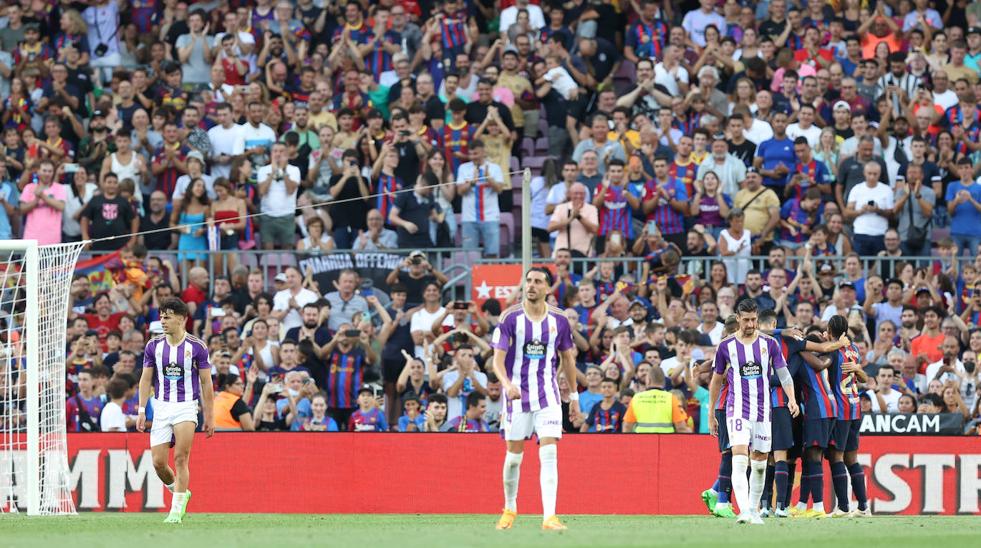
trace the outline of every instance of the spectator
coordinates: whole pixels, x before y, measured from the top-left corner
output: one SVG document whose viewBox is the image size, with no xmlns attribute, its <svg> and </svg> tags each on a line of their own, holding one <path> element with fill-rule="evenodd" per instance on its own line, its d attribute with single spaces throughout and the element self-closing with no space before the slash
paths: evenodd
<svg viewBox="0 0 981 548">
<path fill-rule="evenodd" d="M 447 424 L 447 397 L 441 394 L 434 394 L 430 397 L 425 414 L 425 420 L 423 427 L 423 432 L 439 432 L 444 431 Z"/>
<path fill-rule="evenodd" d="M 127 421 L 134 422 L 125 416 L 122 407 L 125 403 L 129 384 L 122 378 L 115 377 L 110 380 L 106 390 L 109 401 L 105 403 L 98 421 L 102 432 L 126 432 L 128 427 Z"/>
<path fill-rule="evenodd" d="M 349 421 L 355 410 L 355 404 L 359 397 L 358 393 L 367 371 L 371 370 L 371 364 L 376 361 L 376 357 L 368 341 L 367 333 L 353 327 L 351 323 L 342 323 L 334 337 L 327 345 L 324 350 L 329 367 L 327 381 L 327 393 L 331 417 L 340 424 L 350 426 Z"/>
<path fill-rule="evenodd" d="M 303 326 L 305 322 L 301 314 L 305 306 L 316 302 L 320 298 L 315 292 L 303 287 L 303 277 L 298 268 L 290 266 L 285 271 L 287 283 L 287 287 L 276 293 L 274 297 L 272 316 L 282 323 L 282 327 L 286 331 Z"/>
<path fill-rule="evenodd" d="M 388 423 L 383 412 L 377 407 L 375 393 L 372 387 L 365 385 L 359 389 L 357 397 L 358 409 L 352 413 L 348 423 L 347 430 L 354 432 L 384 432 L 389 430 Z"/>
<path fill-rule="evenodd" d="M 366 216 L 367 230 L 363 231 L 358 237 L 354 245 L 354 249 L 361 251 L 376 251 L 390 249 L 394 249 L 400 247 L 397 240 L 398 236 L 396 232 L 385 227 L 385 220 L 380 211 L 376 209 L 371 209 Z"/>
<path fill-rule="evenodd" d="M 729 153 L 729 147 L 724 134 L 718 134 L 713 137 L 711 148 L 711 153 L 699 164 L 696 177 L 696 181 L 702 181 L 708 172 L 713 172 L 720 181 L 721 193 L 728 196 L 733 196 L 738 192 L 740 183 L 745 180 L 746 166 L 735 156 Z"/>
<path fill-rule="evenodd" d="M 779 224 L 780 216 L 780 200 L 772 189 L 763 187 L 760 173 L 754 168 L 747 169 L 745 185 L 734 197 L 734 208 L 740 209 L 745 217 L 745 226 L 752 235 L 752 254 L 757 255 L 768 250 L 774 236 L 774 229 Z"/>
<path fill-rule="evenodd" d="M 906 166 L 906 177 L 897 179 L 895 187 L 895 205 L 893 209 L 893 217 L 898 219 L 898 232 L 901 239 L 902 251 L 904 255 L 915 257 L 926 256 L 930 254 L 930 242 L 927 237 L 928 229 L 933 217 L 934 206 L 936 202 L 936 195 L 930 185 L 924 185 L 924 166 L 911 162 Z M 914 146 L 923 148 L 923 144 L 914 142 Z"/>
<path fill-rule="evenodd" d="M 423 302 L 423 289 L 432 282 L 443 286 L 449 279 L 443 273 L 433 267 L 426 258 L 425 253 L 420 250 L 415 250 L 394 269 L 388 275 L 386 282 L 389 286 L 399 284 L 407 289 L 406 307 L 415 307 Z"/>
<path fill-rule="evenodd" d="M 962 158 L 956 163 L 959 180 L 953 182 L 947 186 L 945 197 L 948 212 L 950 216 L 951 236 L 954 240 L 958 254 L 965 249 L 970 257 L 978 254 L 978 249 L 981 244 L 981 185 L 974 180 L 974 166 L 968 158 Z"/>
<path fill-rule="evenodd" d="M 624 418 L 623 431 L 629 433 L 661 432 L 666 433 L 684 433 L 692 431 L 688 425 L 688 417 L 682 407 L 679 399 L 674 395 L 664 390 L 665 382 L 664 372 L 659 368 L 653 368 L 650 374 L 647 391 L 635 395 L 631 400 Z"/>
<path fill-rule="evenodd" d="M 466 344 L 458 348 L 453 356 L 454 369 L 447 370 L 440 381 L 441 385 L 447 397 L 447 421 L 452 424 L 453 420 L 462 416 L 470 410 L 469 399 L 472 393 L 476 393 L 486 397 L 487 389 L 487 375 L 479 370 L 474 359 L 474 349 Z M 484 409 L 482 408 L 478 417 L 482 416 Z"/>
<path fill-rule="evenodd" d="M 312 397 L 310 405 L 311 413 L 303 422 L 299 429 L 300 431 L 311 432 L 335 432 L 339 431 L 337 423 L 333 417 L 328 415 L 328 399 L 324 394 L 319 392 Z"/>
<path fill-rule="evenodd" d="M 24 239 L 35 239 L 40 245 L 61 243 L 62 216 L 67 198 L 67 192 L 64 186 L 55 180 L 55 167 L 53 162 L 49 160 L 40 160 L 33 172 L 33 181 L 23 186 L 20 197 L 19 211 L 24 217 Z M 23 179 L 29 174 L 26 169 Z"/>
<path fill-rule="evenodd" d="M 474 391 L 469 394 L 465 399 L 466 403 L 466 409 L 465 413 L 449 420 L 444 428 L 445 431 L 452 432 L 466 432 L 470 433 L 479 432 L 491 432 L 490 428 L 483 418 L 486 412 L 487 406 L 487 398 L 486 394 Z"/>
<path fill-rule="evenodd" d="M 336 333 L 340 328 L 342 324 L 351 323 L 357 316 L 368 312 L 367 300 L 356 292 L 358 285 L 358 274 L 355 270 L 346 269 L 341 271 L 335 284 L 336 291 L 326 293 L 324 297 L 330 306 L 331 313 L 327 325 L 328 329 Z"/>
<path fill-rule="evenodd" d="M 397 228 L 397 242 L 399 248 L 410 248 L 414 247 L 429 248 L 434 246 L 429 228 L 430 222 L 440 218 L 441 212 L 438 205 L 433 198 L 434 187 L 436 183 L 436 176 L 430 172 L 416 178 L 413 192 L 403 192 L 396 197 L 389 214 L 388 223 Z M 481 196 L 490 193 L 481 190 Z"/>
<path fill-rule="evenodd" d="M 215 394 L 215 424 L 217 430 L 246 431 L 254 431 L 255 429 L 252 412 L 242 399 L 245 388 L 245 383 L 240 377 L 230 376 L 225 378 L 225 383 L 222 390 Z"/>
<path fill-rule="evenodd" d="M 457 191 L 462 197 L 462 221 L 463 247 L 469 249 L 478 249 L 481 242 L 484 256 L 498 256 L 500 247 L 500 213 L 497 194 L 508 188 L 502 168 L 486 160 L 486 152 L 482 141 L 476 140 L 471 143 L 469 152 L 471 161 L 461 165 L 456 176 Z"/>
<path fill-rule="evenodd" d="M 592 204 L 586 201 L 588 190 L 585 184 L 576 182 L 570 185 L 568 192 L 568 201 L 555 207 L 551 216 L 547 230 L 552 233 L 557 233 L 553 251 L 553 258 L 559 249 L 569 249 L 574 257 L 585 257 L 592 256 L 594 252 L 593 237 L 598 231 L 598 209 Z"/>
<path fill-rule="evenodd" d="M 257 173 L 258 191 L 262 204 L 262 226 L 263 248 L 268 249 L 286 249 L 294 247 L 295 220 L 297 191 L 302 179 L 298 168 L 288 163 L 285 144 L 277 143 L 271 146 L 271 163 L 259 168 Z"/>
<path fill-rule="evenodd" d="M 888 223 L 894 214 L 893 194 L 889 187 L 879 184 L 880 172 L 880 166 L 874 162 L 869 162 L 864 167 L 865 184 L 854 186 L 848 195 L 845 213 L 848 218 L 854 221 L 854 232 L 853 242 L 855 250 L 860 256 L 874 256 L 884 249 L 884 242 L 883 238 L 888 227 Z"/>
<path fill-rule="evenodd" d="M 101 396 L 94 393 L 93 386 L 93 369 L 83 369 L 78 375 L 78 392 L 68 399 L 66 408 L 67 428 L 69 432 L 101 432 L 99 422 L 104 404 Z"/>
<path fill-rule="evenodd" d="M 421 403 L 418 397 L 409 395 L 402 400 L 404 414 L 398 419 L 397 432 L 419 432 L 423 430 L 425 422 L 425 418 L 421 412 Z"/>
</svg>

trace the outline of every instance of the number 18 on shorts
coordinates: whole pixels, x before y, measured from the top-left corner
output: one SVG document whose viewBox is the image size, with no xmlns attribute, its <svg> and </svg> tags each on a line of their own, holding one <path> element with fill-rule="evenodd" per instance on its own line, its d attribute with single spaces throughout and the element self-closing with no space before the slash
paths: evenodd
<svg viewBox="0 0 981 548">
<path fill-rule="evenodd" d="M 738 417 L 728 417 L 726 423 L 731 447 L 743 445 L 748 446 L 754 451 L 763 452 L 770 452 L 771 448 L 771 422 L 753 421 Z"/>
</svg>

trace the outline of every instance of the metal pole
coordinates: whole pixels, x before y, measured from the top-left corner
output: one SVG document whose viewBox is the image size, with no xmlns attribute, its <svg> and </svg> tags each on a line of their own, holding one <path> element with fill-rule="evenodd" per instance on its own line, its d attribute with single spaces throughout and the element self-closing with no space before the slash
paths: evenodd
<svg viewBox="0 0 981 548">
<path fill-rule="evenodd" d="M 531 173 L 530 169 L 526 167 L 523 173 L 522 202 L 521 218 L 522 224 L 521 230 L 522 274 L 522 278 L 531 266 L 532 253 L 531 220 L 531 188 L 530 183 L 531 177 Z"/>
</svg>

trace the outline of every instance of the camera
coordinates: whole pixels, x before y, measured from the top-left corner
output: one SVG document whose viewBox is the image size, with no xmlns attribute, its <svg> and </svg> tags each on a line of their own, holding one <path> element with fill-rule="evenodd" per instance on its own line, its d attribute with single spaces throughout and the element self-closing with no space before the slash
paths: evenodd
<svg viewBox="0 0 981 548">
<path fill-rule="evenodd" d="M 876 205 L 875 201 L 871 200 L 870 199 L 867 203 L 868 206 L 875 207 Z"/>
<path fill-rule="evenodd" d="M 423 258 L 422 256 L 417 255 L 410 258 L 410 263 L 414 265 L 417 265 L 422 264 Z"/>
<path fill-rule="evenodd" d="M 344 335 L 347 337 L 351 338 L 355 338 L 360 337 L 361 333 L 362 332 L 358 329 L 348 329 L 344 331 Z"/>
</svg>

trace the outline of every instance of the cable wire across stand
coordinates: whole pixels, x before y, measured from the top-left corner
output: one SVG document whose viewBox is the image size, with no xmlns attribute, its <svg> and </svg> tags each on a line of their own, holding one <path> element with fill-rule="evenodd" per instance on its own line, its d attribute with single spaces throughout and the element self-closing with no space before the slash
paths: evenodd
<svg viewBox="0 0 981 548">
<path fill-rule="evenodd" d="M 129 239 L 133 237 L 173 231 L 180 231 L 191 228 L 206 226 L 209 222 L 203 222 L 191 223 L 169 227 L 153 229 L 135 233 L 110 236 L 85 240 L 84 244 L 109 241 L 125 238 Z M 296 211 L 321 207 L 329 205 L 335 205 L 362 200 L 370 201 L 375 198 L 382 196 L 392 196 L 406 192 L 415 192 L 415 185 L 390 192 L 375 193 L 363 196 L 338 200 L 327 200 L 296 207 Z M 229 221 L 237 221 L 245 219 L 257 218 L 268 214 L 259 212 L 227 219 Z M 527 167 L 523 170 L 512 171 L 505 174 L 508 179 L 504 182 L 509 185 L 506 190 L 512 189 L 510 182 L 510 176 L 525 174 L 529 171 Z M 455 186 L 458 182 L 451 181 L 428 186 L 432 189 L 436 189 L 446 186 Z M 490 179 L 485 176 L 468 179 L 475 182 Z"/>
</svg>

